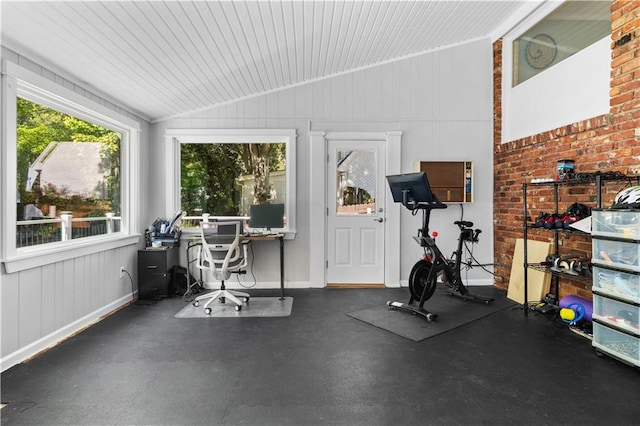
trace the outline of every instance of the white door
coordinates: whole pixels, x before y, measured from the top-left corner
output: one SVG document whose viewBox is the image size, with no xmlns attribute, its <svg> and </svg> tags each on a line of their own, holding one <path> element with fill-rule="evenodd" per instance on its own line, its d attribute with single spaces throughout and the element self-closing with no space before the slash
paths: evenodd
<svg viewBox="0 0 640 426">
<path fill-rule="evenodd" d="M 385 171 L 385 141 L 339 140 L 329 140 L 327 144 L 328 159 L 327 176 L 327 284 L 384 284 L 384 263 L 385 225 L 384 198 L 386 194 Z"/>
</svg>

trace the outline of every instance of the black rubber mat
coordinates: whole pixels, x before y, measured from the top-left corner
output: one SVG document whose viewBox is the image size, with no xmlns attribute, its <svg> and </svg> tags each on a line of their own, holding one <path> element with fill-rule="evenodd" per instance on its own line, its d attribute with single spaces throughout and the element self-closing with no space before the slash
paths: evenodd
<svg viewBox="0 0 640 426">
<path fill-rule="evenodd" d="M 438 288 L 434 294 L 423 306 L 425 310 L 437 315 L 436 319 L 432 321 L 427 320 L 424 316 L 398 310 L 390 309 L 385 303 L 357 311 L 348 313 L 347 315 L 371 325 L 414 341 L 418 342 L 477 320 L 491 314 L 515 305 L 513 301 L 506 298 L 506 292 L 492 286 L 482 287 L 470 287 L 470 292 L 478 295 L 494 297 L 494 301 L 489 304 L 466 300 L 449 294 L 444 288 Z M 398 302 L 407 303 L 409 298 L 408 289 L 406 300 L 398 300 Z"/>
</svg>

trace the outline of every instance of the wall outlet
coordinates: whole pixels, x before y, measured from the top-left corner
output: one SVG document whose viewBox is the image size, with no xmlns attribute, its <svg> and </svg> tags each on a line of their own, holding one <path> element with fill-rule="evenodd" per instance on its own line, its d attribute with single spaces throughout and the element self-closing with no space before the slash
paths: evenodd
<svg viewBox="0 0 640 426">
<path fill-rule="evenodd" d="M 119 277 L 121 280 L 124 276 L 125 272 L 125 267 L 123 266 L 120 267 Z"/>
</svg>

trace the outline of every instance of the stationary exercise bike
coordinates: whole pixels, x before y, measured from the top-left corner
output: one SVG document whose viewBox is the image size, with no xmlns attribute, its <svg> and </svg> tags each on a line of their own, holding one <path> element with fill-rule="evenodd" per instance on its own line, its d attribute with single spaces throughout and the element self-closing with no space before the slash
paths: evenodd
<svg viewBox="0 0 640 426">
<path fill-rule="evenodd" d="M 431 211 L 435 209 L 442 209 L 447 208 L 446 204 L 441 203 L 431 190 L 425 172 L 420 172 L 401 175 L 387 176 L 391 191 L 395 202 L 400 202 L 414 214 L 422 210 L 422 228 L 418 230 L 418 235 L 414 238 L 424 250 L 424 256 L 412 268 L 409 279 L 410 300 L 407 304 L 399 302 L 387 302 L 387 306 L 391 309 L 403 311 L 422 316 L 431 321 L 436 319 L 438 315 L 424 309 L 424 304 L 433 294 L 437 286 L 439 276 L 444 278 L 443 282 L 448 285 L 450 295 L 457 296 L 465 300 L 469 300 L 488 304 L 495 298 L 471 294 L 462 281 L 461 274 L 462 252 L 464 243 L 477 243 L 481 229 L 473 229 L 473 223 L 468 221 L 457 221 L 453 223 L 458 226 L 460 232 L 457 248 L 450 259 L 445 258 L 435 241 L 436 231 L 429 236 L 429 223 Z"/>
</svg>

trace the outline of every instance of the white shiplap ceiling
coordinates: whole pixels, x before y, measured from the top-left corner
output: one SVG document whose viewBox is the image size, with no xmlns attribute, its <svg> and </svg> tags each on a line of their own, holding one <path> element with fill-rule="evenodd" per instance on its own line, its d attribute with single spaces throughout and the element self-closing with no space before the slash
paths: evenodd
<svg viewBox="0 0 640 426">
<path fill-rule="evenodd" d="M 77 1 L 3 1 L 1 5 L 1 33 L 3 45 L 120 104 L 146 119 L 156 121 L 323 78 L 486 37 L 496 38 L 505 24 L 532 7 L 532 2 L 514 1 Z"/>
</svg>

